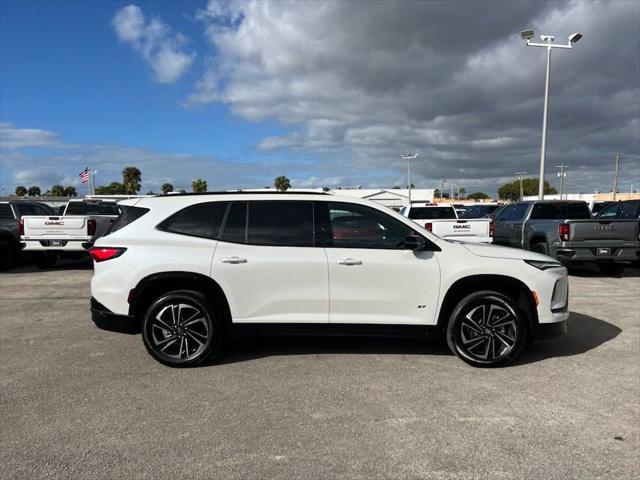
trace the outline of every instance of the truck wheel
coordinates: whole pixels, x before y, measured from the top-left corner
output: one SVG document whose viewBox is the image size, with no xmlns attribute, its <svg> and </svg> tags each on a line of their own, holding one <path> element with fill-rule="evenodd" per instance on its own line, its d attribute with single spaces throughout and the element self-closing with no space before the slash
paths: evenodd
<svg viewBox="0 0 640 480">
<path fill-rule="evenodd" d="M 150 354 L 161 363 L 173 367 L 185 367 L 197 365 L 219 350 L 223 334 L 223 327 L 222 314 L 216 306 L 211 304 L 203 294 L 193 291 L 183 290 L 168 293 L 156 300 L 148 309 L 144 317 L 142 327 L 142 335 L 144 344 Z"/>
<path fill-rule="evenodd" d="M 13 245 L 9 242 L 5 240 L 0 240 L 0 271 L 6 270 L 12 267 L 15 263 L 17 253 Z"/>
<path fill-rule="evenodd" d="M 481 291 L 469 295 L 460 302 L 453 312 L 447 327 L 447 342 L 451 351 L 468 364 L 477 367 L 494 367 L 507 364 L 514 360 L 521 351 L 527 340 L 527 317 L 511 299 L 497 292 L 489 291 Z"/>
<path fill-rule="evenodd" d="M 617 275 L 622 273 L 625 269 L 625 265 L 620 263 L 610 262 L 605 262 L 597 264 L 601 272 L 608 275 Z"/>
<path fill-rule="evenodd" d="M 534 252 L 540 253 L 545 255 L 549 255 L 548 248 L 546 242 L 538 242 L 533 244 L 532 245 L 530 249 L 530 250 Z"/>
</svg>

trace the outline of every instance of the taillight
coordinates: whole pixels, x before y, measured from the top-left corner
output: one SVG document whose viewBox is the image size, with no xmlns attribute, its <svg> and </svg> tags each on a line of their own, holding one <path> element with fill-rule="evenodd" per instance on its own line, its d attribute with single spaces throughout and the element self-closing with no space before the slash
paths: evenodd
<svg viewBox="0 0 640 480">
<path fill-rule="evenodd" d="M 432 223 L 426 223 L 425 225 L 425 229 L 431 232 L 432 232 Z"/>
<path fill-rule="evenodd" d="M 96 220 L 94 219 L 88 219 L 87 230 L 88 235 L 91 236 L 95 235 L 96 231 Z"/>
<path fill-rule="evenodd" d="M 20 217 L 18 226 L 19 234 L 21 236 L 25 234 L 24 231 L 24 219 Z"/>
<path fill-rule="evenodd" d="M 95 262 L 100 262 L 116 258 L 123 254 L 126 250 L 126 248 L 106 247 L 93 247 L 88 250 L 89 254 Z"/>
<path fill-rule="evenodd" d="M 570 225 L 565 223 L 561 223 L 563 224 L 559 224 L 558 229 L 559 236 L 562 242 L 563 241 L 569 241 L 570 237 Z"/>
<path fill-rule="evenodd" d="M 492 237 L 494 236 L 495 230 L 495 224 L 494 222 L 490 222 L 489 227 L 489 236 Z"/>
</svg>

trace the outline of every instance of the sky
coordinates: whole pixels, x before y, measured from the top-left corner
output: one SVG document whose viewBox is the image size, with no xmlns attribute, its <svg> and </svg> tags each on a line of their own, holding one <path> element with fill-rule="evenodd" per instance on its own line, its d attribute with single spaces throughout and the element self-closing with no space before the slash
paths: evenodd
<svg viewBox="0 0 640 480">
<path fill-rule="evenodd" d="M 417 188 L 438 188 L 441 182 L 491 194 L 522 171 L 538 175 L 545 72 L 545 49 L 526 47 L 518 32 L 531 26 L 538 34 L 552 34 L 560 44 L 576 31 L 585 35 L 571 50 L 552 50 L 547 171 L 547 180 L 557 186 L 556 165 L 567 164 L 566 190 L 573 192 L 609 191 L 612 186 L 615 155 L 621 155 L 620 190 L 640 189 L 640 1 L 594 1 L 268 1 L 32 1 L 0 1 L 0 186 L 3 194 L 12 193 L 17 185 L 39 185 L 44 191 L 54 184 L 74 185 L 84 194 L 78 175 L 86 166 L 96 170 L 97 185 L 120 180 L 123 167 L 136 166 L 142 171 L 142 193 L 158 190 L 165 181 L 187 190 L 195 178 L 207 179 L 209 190 L 272 186 L 274 177 L 286 174 L 294 187 L 389 187 L 406 184 L 406 164 L 400 154 L 420 153 L 412 163 L 412 181 Z"/>
</svg>

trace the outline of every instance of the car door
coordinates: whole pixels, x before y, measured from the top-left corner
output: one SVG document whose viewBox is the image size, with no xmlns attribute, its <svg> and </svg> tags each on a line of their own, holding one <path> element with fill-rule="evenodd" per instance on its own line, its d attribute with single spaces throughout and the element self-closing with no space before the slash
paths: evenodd
<svg viewBox="0 0 640 480">
<path fill-rule="evenodd" d="M 329 323 L 377 324 L 432 324 L 435 320 L 440 282 L 440 267 L 433 250 L 416 251 L 405 249 L 402 244 L 407 235 L 418 234 L 410 226 L 382 211 L 375 208 L 358 204 L 335 202 L 316 202 L 316 237 L 326 245 L 329 277 Z"/>
<path fill-rule="evenodd" d="M 515 204 L 511 204 L 503 208 L 495 218 L 494 243 L 502 245 L 509 245 L 510 241 L 511 225 L 509 221 L 511 215 L 515 209 Z"/>
<path fill-rule="evenodd" d="M 313 223 L 313 202 L 305 201 L 267 201 L 231 202 L 212 264 L 212 276 L 220 285 L 227 296 L 233 320 L 239 323 L 328 323 L 328 275 L 326 254 L 323 248 L 315 246 Z"/>
</svg>

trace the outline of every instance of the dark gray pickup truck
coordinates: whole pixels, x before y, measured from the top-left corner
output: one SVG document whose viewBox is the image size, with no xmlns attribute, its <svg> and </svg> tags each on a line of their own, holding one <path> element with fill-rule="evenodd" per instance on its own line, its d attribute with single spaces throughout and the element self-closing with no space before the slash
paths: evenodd
<svg viewBox="0 0 640 480">
<path fill-rule="evenodd" d="M 555 258 L 568 265 L 586 262 L 596 262 L 603 272 L 613 274 L 623 271 L 625 261 L 637 261 L 640 256 L 639 239 L 639 221 L 635 219 L 606 219 L 592 218 L 586 202 L 580 201 L 529 201 L 514 203 L 503 208 L 495 219 L 494 243 L 539 252 Z"/>
</svg>

